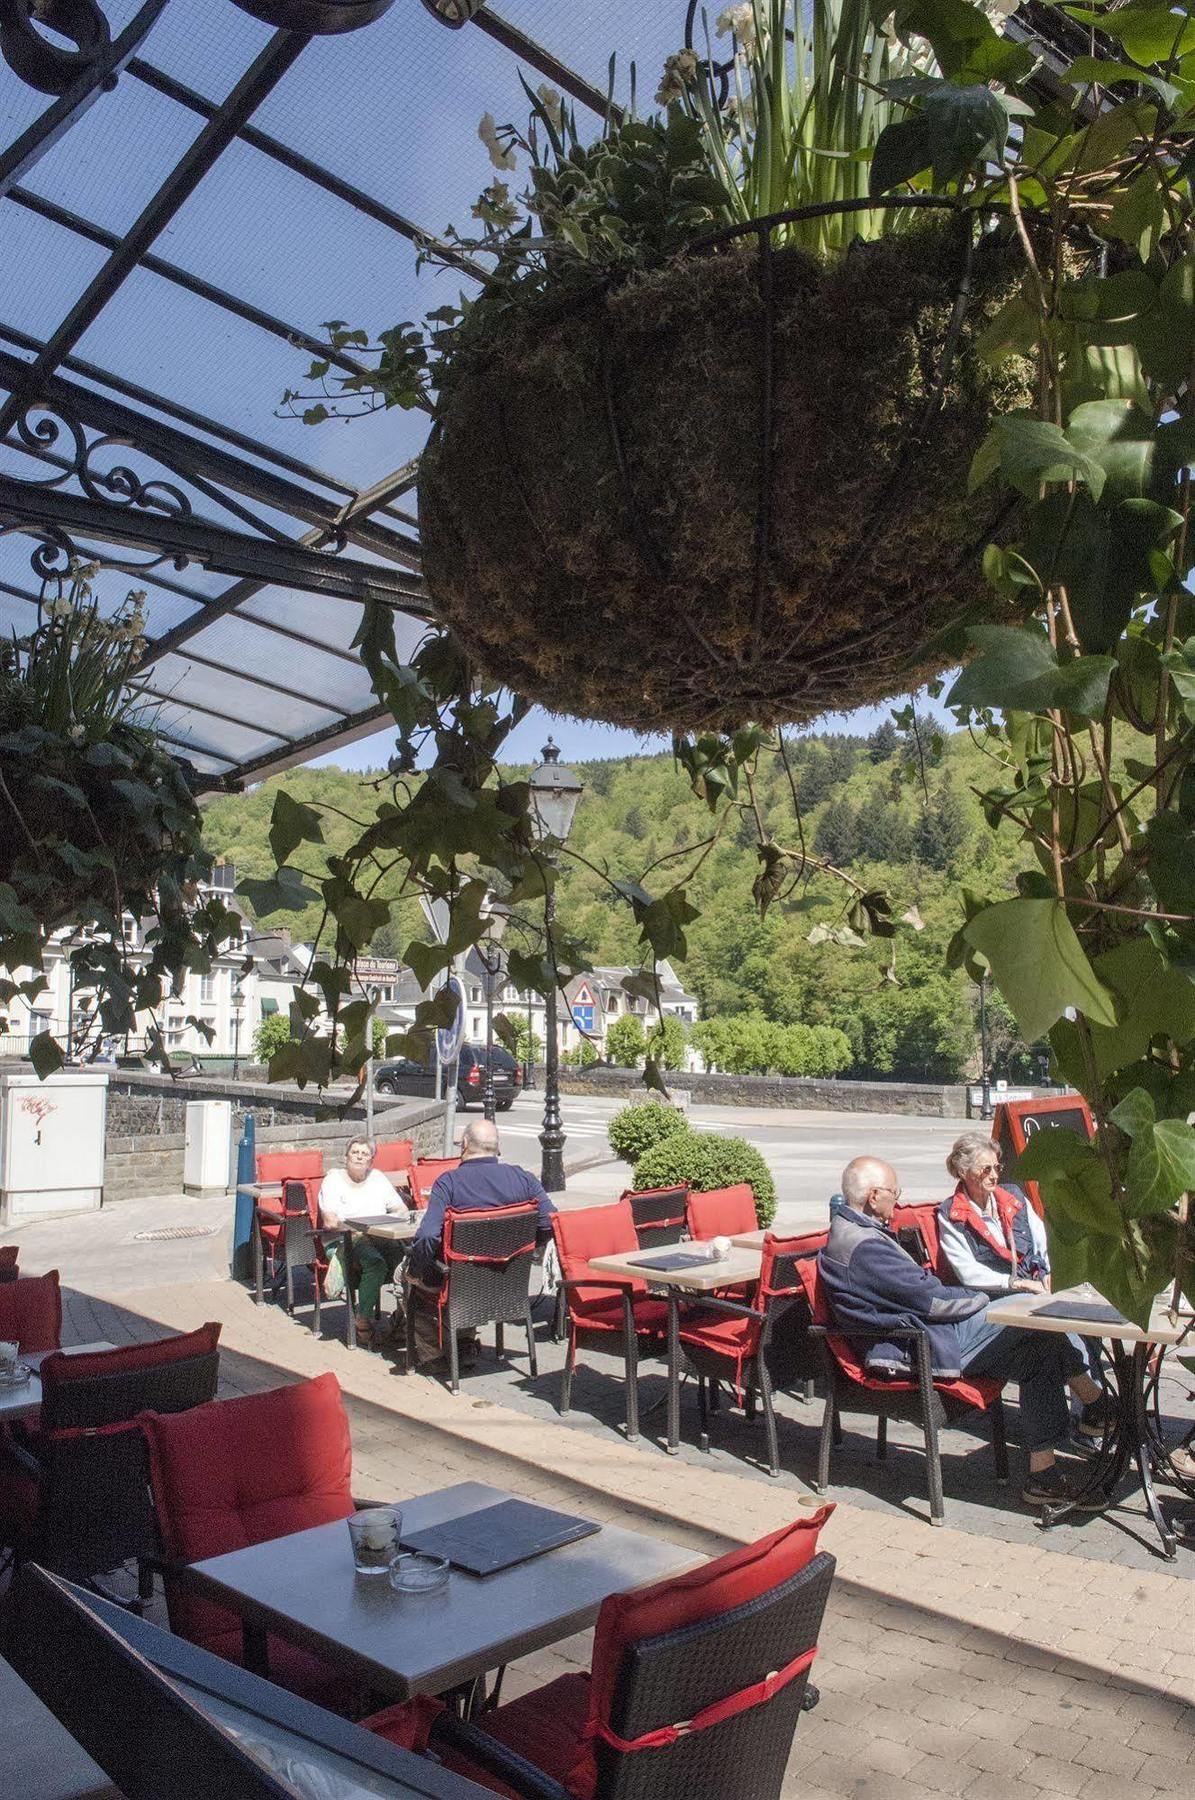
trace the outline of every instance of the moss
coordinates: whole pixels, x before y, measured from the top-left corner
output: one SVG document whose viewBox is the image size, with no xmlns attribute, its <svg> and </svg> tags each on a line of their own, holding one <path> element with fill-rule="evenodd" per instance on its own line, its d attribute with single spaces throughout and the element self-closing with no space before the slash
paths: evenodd
<svg viewBox="0 0 1195 1800">
<path fill-rule="evenodd" d="M 955 230 L 940 225 L 862 245 L 825 268 L 795 249 L 775 255 L 770 510 L 765 554 L 759 564 L 761 403 L 767 319 L 754 248 L 681 259 L 547 314 L 477 307 L 421 467 L 420 518 L 428 587 L 445 621 L 489 673 L 550 708 L 646 730 L 803 720 L 903 692 L 936 670 L 913 650 L 964 616 L 1006 616 L 979 570 L 979 552 L 1005 525 L 993 488 L 967 495 L 967 469 L 994 413 L 1031 403 L 1033 374 L 1027 362 L 987 369 L 969 352 L 974 339 L 1021 279 L 1017 248 L 986 243 L 975 253 L 974 291 L 943 399 L 922 442 L 917 434 L 948 332 L 961 259 Z"/>
</svg>

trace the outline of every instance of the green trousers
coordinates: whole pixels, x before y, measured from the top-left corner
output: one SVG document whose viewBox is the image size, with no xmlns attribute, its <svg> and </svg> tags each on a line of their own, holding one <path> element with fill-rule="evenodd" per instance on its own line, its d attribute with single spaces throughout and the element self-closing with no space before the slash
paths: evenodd
<svg viewBox="0 0 1195 1800">
<path fill-rule="evenodd" d="M 394 1270 L 405 1246 L 399 1245 L 381 1245 L 367 1238 L 354 1238 L 352 1257 L 353 1282 L 357 1296 L 357 1315 L 371 1321 L 379 1315 L 382 1286 L 393 1279 Z"/>
</svg>

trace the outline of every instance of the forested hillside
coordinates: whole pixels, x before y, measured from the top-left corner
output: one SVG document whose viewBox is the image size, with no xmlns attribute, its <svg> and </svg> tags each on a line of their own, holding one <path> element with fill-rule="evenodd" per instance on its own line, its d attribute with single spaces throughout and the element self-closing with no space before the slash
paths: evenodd
<svg viewBox="0 0 1195 1800">
<path fill-rule="evenodd" d="M 992 778 L 983 750 L 960 733 L 931 744 L 928 732 L 903 734 L 886 724 L 867 741 L 838 736 L 800 738 L 788 747 L 806 844 L 872 887 L 887 890 L 896 918 L 913 909 L 925 927 L 857 947 L 819 940 L 815 927 L 842 923 L 843 889 L 817 876 L 804 894 L 775 906 L 761 921 L 750 893 L 758 870 L 753 823 L 732 821 L 701 864 L 688 889 L 702 916 L 690 929 L 685 981 L 699 995 L 705 1017 L 759 1013 L 778 1023 L 831 1024 L 848 1035 L 856 1073 L 952 1079 L 975 1064 L 976 992 L 964 976 L 945 972 L 944 948 L 960 919 L 959 885 L 993 893 L 1011 892 L 1015 866 L 988 830 L 970 788 Z M 645 877 L 657 889 L 695 859 L 710 829 L 710 816 L 668 754 L 605 760 L 578 766 L 586 785 L 570 843 L 583 861 L 570 862 L 560 889 L 560 916 L 600 963 L 638 962 L 637 927 L 604 878 Z M 295 798 L 339 809 L 324 825 L 330 851 L 346 845 L 354 834 L 350 819 L 372 809 L 373 788 L 385 776 L 300 768 L 243 796 L 220 798 L 206 812 L 210 848 L 247 874 L 265 875 L 273 866 L 267 840 L 274 790 L 281 781 Z M 766 757 L 757 793 L 764 820 L 780 843 L 798 841 L 788 776 L 778 757 Z M 422 928 L 417 902 L 404 898 L 374 944 L 379 953 L 398 955 Z M 1000 1002 L 988 1004 L 996 1053 L 1004 1059 L 1018 1050 Z M 309 938 L 318 922 L 314 909 L 285 920 L 299 939 Z"/>
</svg>

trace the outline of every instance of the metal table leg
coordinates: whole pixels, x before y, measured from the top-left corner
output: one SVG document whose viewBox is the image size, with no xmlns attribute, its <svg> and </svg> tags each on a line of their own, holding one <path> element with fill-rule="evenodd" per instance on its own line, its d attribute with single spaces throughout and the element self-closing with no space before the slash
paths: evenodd
<svg viewBox="0 0 1195 1800">
<path fill-rule="evenodd" d="M 1048 1505 L 1042 1508 L 1041 1525 L 1047 1529 L 1069 1517 L 1081 1501 L 1099 1494 L 1103 1508 L 1111 1505 L 1120 1486 L 1134 1467 L 1150 1518 L 1158 1534 L 1163 1556 L 1172 1561 L 1176 1554 L 1176 1538 L 1161 1509 L 1153 1486 L 1152 1445 L 1145 1396 L 1145 1385 L 1150 1346 L 1143 1342 L 1130 1346 L 1114 1340 L 1108 1346 L 1116 1392 L 1116 1413 L 1076 1499 L 1063 1505 Z"/>
<path fill-rule="evenodd" d="M 676 1455 L 679 1449 L 679 1398 L 680 1376 L 679 1311 L 679 1296 L 675 1287 L 669 1286 L 667 1294 L 668 1313 L 667 1336 L 668 1364 L 667 1454 Z"/>
<path fill-rule="evenodd" d="M 353 1285 L 352 1266 L 352 1253 L 353 1233 L 347 1228 L 342 1231 L 341 1250 L 344 1266 L 344 1295 L 346 1306 L 345 1340 L 346 1348 L 353 1351 L 357 1346 L 356 1317 L 357 1296 Z"/>
</svg>

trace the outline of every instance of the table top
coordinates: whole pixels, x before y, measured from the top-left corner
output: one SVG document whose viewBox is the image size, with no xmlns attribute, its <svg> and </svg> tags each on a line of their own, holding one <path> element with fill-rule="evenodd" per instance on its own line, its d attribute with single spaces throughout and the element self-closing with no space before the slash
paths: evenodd
<svg viewBox="0 0 1195 1800">
<path fill-rule="evenodd" d="M 21 1385 L 0 1387 L 0 1423 L 36 1417 L 40 1410 L 42 1395 L 41 1381 L 37 1373 L 43 1361 L 52 1351 L 26 1353 L 20 1357 L 19 1361 L 36 1371 Z M 113 1345 L 104 1339 L 85 1343 L 61 1347 L 64 1354 L 80 1354 L 113 1349 Z"/>
<path fill-rule="evenodd" d="M 768 1233 L 765 1228 L 759 1228 L 751 1231 L 731 1235 L 730 1242 L 737 1247 L 748 1249 L 762 1250 L 764 1240 Z"/>
<path fill-rule="evenodd" d="M 355 1577 L 347 1523 L 342 1520 L 192 1564 L 189 1576 L 252 1624 L 269 1628 L 365 1678 L 379 1691 L 401 1699 L 417 1692 L 439 1692 L 593 1625 L 603 1599 L 612 1594 L 687 1571 L 706 1560 L 691 1549 L 609 1525 L 590 1536 L 484 1578 L 453 1569 L 446 1587 L 427 1595 L 398 1594 L 383 1577 Z M 405 1531 L 424 1529 L 515 1496 L 482 1483 L 466 1482 L 400 1502 Z"/>
<path fill-rule="evenodd" d="M 343 1217 L 342 1224 L 361 1234 L 392 1241 L 409 1241 L 415 1237 L 419 1226 L 419 1215 L 354 1214 Z"/>
<path fill-rule="evenodd" d="M 992 1302 L 985 1316 L 990 1323 L 1053 1333 L 1064 1333 L 1130 1343 L 1146 1341 L 1165 1345 L 1177 1343 L 1190 1323 L 1190 1317 L 1181 1313 L 1176 1323 L 1163 1304 L 1157 1304 L 1145 1331 L 1133 1323 L 1106 1324 L 1080 1318 L 1034 1316 L 1034 1309 L 1055 1302 L 1070 1300 L 1080 1304 L 1111 1304 L 1089 1283 L 1048 1294 L 1022 1292 L 1006 1295 Z"/>
<path fill-rule="evenodd" d="M 620 1276 L 643 1279 L 653 1286 L 675 1287 L 685 1291 L 702 1293 L 759 1280 L 762 1264 L 761 1250 L 735 1245 L 729 1257 L 718 1262 L 704 1261 L 674 1269 L 655 1269 L 644 1265 L 666 1256 L 696 1254 L 700 1246 L 682 1243 L 668 1248 L 593 1257 L 589 1265 L 592 1269 Z"/>
</svg>

